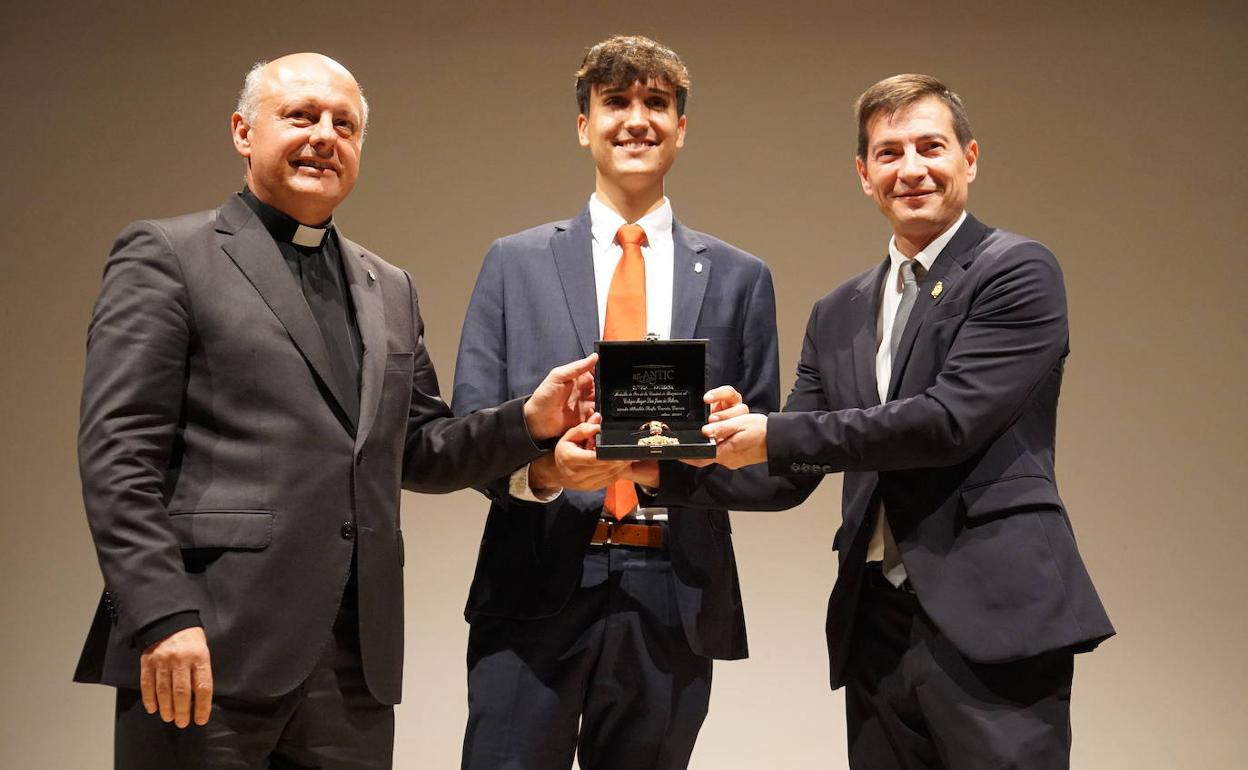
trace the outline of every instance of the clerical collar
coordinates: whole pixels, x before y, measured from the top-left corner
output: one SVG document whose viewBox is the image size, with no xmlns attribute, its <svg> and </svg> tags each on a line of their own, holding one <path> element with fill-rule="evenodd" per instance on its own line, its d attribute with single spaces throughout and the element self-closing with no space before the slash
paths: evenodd
<svg viewBox="0 0 1248 770">
<path fill-rule="evenodd" d="M 255 213 L 275 240 L 288 242 L 307 248 L 321 247 L 332 225 L 332 218 L 328 220 L 320 227 L 312 227 L 301 224 L 283 212 L 259 200 L 246 185 L 239 195 Z"/>
</svg>

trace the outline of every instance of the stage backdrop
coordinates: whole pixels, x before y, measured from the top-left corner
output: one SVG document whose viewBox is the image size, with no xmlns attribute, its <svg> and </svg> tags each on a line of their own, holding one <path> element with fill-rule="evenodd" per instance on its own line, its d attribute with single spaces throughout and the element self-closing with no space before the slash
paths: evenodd
<svg viewBox="0 0 1248 770">
<path fill-rule="evenodd" d="M 1042 239 L 1062 261 L 1069 291 L 1072 343 L 1060 413 L 1059 478 L 1080 545 L 1120 635 L 1078 662 L 1073 702 L 1074 766 L 1091 770 L 1243 767 L 1245 749 L 1244 591 L 1248 513 L 1242 495 L 1246 452 L 1245 241 L 1248 14 L 1237 2 L 861 3 L 817 2 L 459 2 L 323 3 L 6 3 L 0 43 L 7 131 L 0 191 L 2 497 L 0 659 L 0 767 L 89 770 L 110 767 L 112 690 L 68 681 L 102 584 L 80 505 L 74 437 L 85 329 L 109 244 L 125 222 L 214 207 L 241 184 L 242 164 L 228 141 L 228 119 L 244 72 L 255 60 L 301 50 L 320 50 L 345 62 L 364 86 L 374 109 L 359 186 L 336 218 L 344 231 L 415 275 L 433 357 L 448 390 L 462 317 L 482 254 L 495 236 L 578 213 L 592 190 L 592 164 L 575 141 L 572 75 L 587 45 L 614 32 L 644 32 L 684 55 L 693 75 L 687 139 L 667 190 L 679 218 L 767 259 L 777 285 L 785 389 L 791 383 L 807 312 L 820 295 L 884 257 L 888 228 L 854 178 L 851 102 L 872 81 L 899 72 L 929 72 L 947 80 L 966 100 L 982 150 L 970 208 L 984 221 Z M 838 523 L 839 479 L 833 475 L 799 510 L 733 517 L 753 657 L 716 666 L 712 707 L 693 759 L 695 769 L 844 767 L 843 698 L 827 690 L 822 611 L 835 573 L 830 543 Z M 439 497 L 405 496 L 408 562 L 406 699 L 397 712 L 397 767 L 456 767 L 465 714 L 463 604 L 487 504 L 473 491 Z"/>
</svg>

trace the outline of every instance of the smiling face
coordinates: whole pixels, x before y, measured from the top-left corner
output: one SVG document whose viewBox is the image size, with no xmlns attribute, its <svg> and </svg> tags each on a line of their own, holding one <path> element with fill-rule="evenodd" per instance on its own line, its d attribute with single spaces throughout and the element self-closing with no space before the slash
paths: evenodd
<svg viewBox="0 0 1248 770">
<path fill-rule="evenodd" d="M 577 121 L 578 138 L 581 145 L 589 148 L 596 167 L 597 191 L 610 199 L 648 197 L 661 198 L 664 178 L 684 141 L 686 117 L 678 114 L 675 89 L 666 81 L 651 79 L 646 82 L 637 81 L 623 86 L 594 84 L 591 89 L 587 114 L 579 115 Z"/>
<path fill-rule="evenodd" d="M 965 147 L 958 143 L 951 110 L 935 96 L 922 99 L 893 113 L 878 112 L 868 120 L 866 155 L 855 160 L 864 193 L 873 199 L 892 226 L 898 247 L 906 256 L 913 256 L 954 223 L 965 208 L 970 184 L 977 174 L 978 143 L 971 138 Z"/>
<path fill-rule="evenodd" d="M 315 225 L 329 219 L 337 205 L 350 193 L 356 181 L 363 138 L 363 107 L 360 89 L 348 71 L 338 63 L 318 54 L 296 54 L 271 61 L 262 71 L 253 115 L 247 117 L 237 112 L 231 118 L 235 148 L 247 161 L 246 182 L 256 197 L 304 224 Z"/>
</svg>

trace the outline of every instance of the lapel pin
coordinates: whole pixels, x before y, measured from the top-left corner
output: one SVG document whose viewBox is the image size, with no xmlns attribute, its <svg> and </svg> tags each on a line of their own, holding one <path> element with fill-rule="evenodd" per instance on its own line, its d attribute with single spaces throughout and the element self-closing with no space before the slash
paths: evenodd
<svg viewBox="0 0 1248 770">
<path fill-rule="evenodd" d="M 700 261 L 695 263 L 694 268 L 694 273 L 701 273 L 703 270 L 703 265 Z"/>
<path fill-rule="evenodd" d="M 943 281 L 937 281 L 937 282 L 931 291 L 931 298 L 938 298 L 943 291 Z"/>
<path fill-rule="evenodd" d="M 370 282 L 371 283 L 376 281 L 376 276 L 371 268 L 367 270 L 367 275 Z"/>
</svg>

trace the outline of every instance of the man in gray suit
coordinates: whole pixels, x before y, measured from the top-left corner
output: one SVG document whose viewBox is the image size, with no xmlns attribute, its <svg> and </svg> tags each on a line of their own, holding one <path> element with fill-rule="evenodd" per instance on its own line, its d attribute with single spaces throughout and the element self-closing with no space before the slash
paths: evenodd
<svg viewBox="0 0 1248 770">
<path fill-rule="evenodd" d="M 466 610 L 469 622 L 469 717 L 463 755 L 464 768 L 568 768 L 577 753 L 581 768 L 683 768 L 687 764 L 709 703 L 712 660 L 747 656 L 745 627 L 728 515 L 721 505 L 661 508 L 639 502 L 633 481 L 641 469 L 626 463 L 597 461 L 589 444 L 597 425 L 574 428 L 554 452 L 489 485 L 491 504 Z M 616 36 L 591 47 L 577 76 L 578 136 L 595 165 L 594 194 L 578 217 L 539 226 L 495 241 L 485 257 L 460 338 L 453 404 L 457 413 L 496 406 L 531 388 L 551 362 L 584 356 L 599 339 L 709 338 L 708 377 L 735 384 L 751 407 L 766 411 L 778 405 L 778 363 L 772 280 L 768 268 L 757 258 L 675 220 L 663 183 L 685 138 L 688 73 L 675 52 L 645 37 Z M 636 316 L 632 335 L 617 331 L 618 318 Z"/>
<path fill-rule="evenodd" d="M 401 688 L 403 537 L 398 523 L 400 487 L 442 493 L 503 475 L 541 455 L 536 442 L 556 437 L 578 421 L 576 397 L 587 390 L 593 357 L 556 369 L 524 397 L 456 419 L 440 397 L 411 277 L 343 236 L 330 217 L 355 184 L 368 107 L 351 73 L 325 56 L 304 52 L 257 65 L 248 75 L 232 125 L 233 143 L 246 162 L 246 188 L 213 211 L 129 225 L 114 244 L 88 333 L 79 443 L 84 500 L 106 586 L 74 679 L 118 687 L 115 765 L 126 768 L 277 767 L 370 768 L 391 766 L 394 708 Z"/>
</svg>

